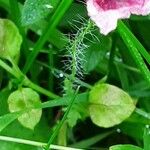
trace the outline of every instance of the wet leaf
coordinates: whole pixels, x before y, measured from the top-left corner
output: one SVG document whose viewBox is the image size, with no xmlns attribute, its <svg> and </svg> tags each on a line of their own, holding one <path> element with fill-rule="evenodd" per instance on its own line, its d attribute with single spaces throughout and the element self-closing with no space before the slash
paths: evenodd
<svg viewBox="0 0 150 150">
<path fill-rule="evenodd" d="M 52 10 L 52 7 L 49 0 L 26 0 L 23 8 L 22 19 L 22 24 L 25 25 L 29 25 L 34 23 L 46 17 L 50 11 L 51 8 Z"/>
</svg>

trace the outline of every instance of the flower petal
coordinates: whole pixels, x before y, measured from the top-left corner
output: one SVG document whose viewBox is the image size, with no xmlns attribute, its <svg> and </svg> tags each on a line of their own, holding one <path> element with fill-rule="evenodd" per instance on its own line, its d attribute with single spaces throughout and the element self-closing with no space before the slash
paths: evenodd
<svg viewBox="0 0 150 150">
<path fill-rule="evenodd" d="M 117 20 L 120 19 L 129 18 L 131 14 L 142 15 L 148 15 L 150 12 L 150 0 L 111 0 L 87 0 L 87 5 L 88 15 L 90 16 L 91 20 L 93 20 L 100 29 L 100 32 L 105 35 L 106 35 L 117 27 Z"/>
<path fill-rule="evenodd" d="M 129 18 L 130 16 L 130 12 L 128 8 L 126 7 L 121 8 L 117 9 L 112 9 L 105 11 L 104 10 L 94 6 L 93 0 L 88 0 L 87 2 L 87 6 L 88 14 L 90 17 L 96 24 L 100 29 L 100 32 L 105 35 L 107 35 L 110 31 L 114 30 L 117 26 L 117 20 L 123 18 Z"/>
</svg>

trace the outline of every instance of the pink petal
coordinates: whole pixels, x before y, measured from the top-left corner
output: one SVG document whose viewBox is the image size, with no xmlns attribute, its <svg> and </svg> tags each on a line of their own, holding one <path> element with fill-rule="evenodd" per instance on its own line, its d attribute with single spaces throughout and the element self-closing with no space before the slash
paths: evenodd
<svg viewBox="0 0 150 150">
<path fill-rule="evenodd" d="M 118 19 L 129 18 L 131 14 L 144 15 L 146 15 L 150 13 L 150 0 L 87 0 L 87 6 L 88 14 L 92 20 L 93 20 L 100 29 L 100 32 L 105 35 L 106 35 L 117 27 L 117 21 Z"/>
</svg>

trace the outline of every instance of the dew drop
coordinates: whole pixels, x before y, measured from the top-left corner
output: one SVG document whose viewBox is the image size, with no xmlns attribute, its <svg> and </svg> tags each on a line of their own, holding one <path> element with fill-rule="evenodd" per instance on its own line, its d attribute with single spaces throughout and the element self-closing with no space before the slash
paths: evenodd
<svg viewBox="0 0 150 150">
<path fill-rule="evenodd" d="M 30 47 L 29 50 L 32 51 L 33 51 L 33 47 Z"/>
<path fill-rule="evenodd" d="M 54 8 L 49 4 L 45 4 L 45 7 L 49 9 Z"/>
<path fill-rule="evenodd" d="M 110 52 L 107 52 L 106 55 L 106 57 L 109 57 L 110 56 Z"/>
<path fill-rule="evenodd" d="M 51 48 L 52 48 L 52 44 L 48 44 L 48 47 Z"/>
<path fill-rule="evenodd" d="M 143 115 L 146 117 L 144 118 L 148 118 L 148 114 Z"/>
<path fill-rule="evenodd" d="M 144 126 L 148 129 L 150 126 L 148 125 Z"/>
<path fill-rule="evenodd" d="M 118 132 L 116 133 L 121 133 L 121 129 L 118 128 L 116 131 Z"/>
<path fill-rule="evenodd" d="M 39 30 L 37 31 L 38 35 L 42 35 L 42 30 Z"/>
<path fill-rule="evenodd" d="M 61 73 L 59 75 L 59 77 L 63 78 L 61 77 L 65 76 Z"/>
</svg>

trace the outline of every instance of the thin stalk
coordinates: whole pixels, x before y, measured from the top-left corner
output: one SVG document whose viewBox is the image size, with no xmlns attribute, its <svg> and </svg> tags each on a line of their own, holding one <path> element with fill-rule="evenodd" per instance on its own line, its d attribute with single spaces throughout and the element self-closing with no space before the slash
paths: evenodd
<svg viewBox="0 0 150 150">
<path fill-rule="evenodd" d="M 52 30 L 55 29 L 58 24 L 70 6 L 72 4 L 73 0 L 62 0 L 60 4 L 57 8 L 54 14 L 49 21 L 49 22 L 44 32 L 43 33 L 43 34 L 39 39 L 35 45 L 32 52 L 31 53 L 28 57 L 25 65 L 23 69 L 23 73 L 25 73 L 26 74 L 29 70 L 31 66 L 34 61 L 40 50 L 48 39 L 51 34 Z"/>
<path fill-rule="evenodd" d="M 126 26 L 126 29 L 129 29 L 127 30 L 131 32 L 128 32 L 128 38 L 132 40 L 135 45 L 136 45 L 137 49 L 147 62 L 149 65 L 150 63 L 150 55 L 146 49 L 144 47 L 135 36 L 125 24 L 123 25 Z"/>
<path fill-rule="evenodd" d="M 26 77 L 23 83 L 25 85 L 43 94 L 49 97 L 54 99 L 59 98 L 59 96 L 51 92 L 50 91 L 43 88 L 34 83 L 27 78 Z"/>
<path fill-rule="evenodd" d="M 150 114 L 142 110 L 143 109 L 136 108 L 135 111 L 137 114 L 149 120 L 150 118 Z"/>
<path fill-rule="evenodd" d="M 113 71 L 114 61 L 115 54 L 116 44 L 116 35 L 114 32 L 113 36 L 112 40 L 113 39 L 112 49 L 111 47 L 110 55 L 108 63 L 108 69 L 107 76 L 107 80 L 109 80 L 112 72 Z"/>
<path fill-rule="evenodd" d="M 0 66 L 16 78 L 20 81 L 21 80 L 23 85 L 26 86 L 27 86 L 47 96 L 54 99 L 57 98 L 58 98 L 60 97 L 55 94 L 35 84 L 31 81 L 24 75 L 16 64 L 11 60 L 10 60 L 13 66 L 13 68 L 12 68 L 3 61 L 0 59 Z"/>
<path fill-rule="evenodd" d="M 53 68 L 46 64 L 42 62 L 38 61 L 38 63 L 44 67 L 45 67 L 49 69 L 53 72 L 54 72 L 55 75 L 55 73 L 60 74 L 64 74 L 62 75 L 70 80 L 71 80 L 71 79 L 70 75 L 66 73 L 61 70 L 59 70 L 55 68 Z M 89 84 L 84 82 L 77 78 L 76 77 L 75 82 L 82 86 L 87 88 L 90 89 L 92 88 L 92 85 Z"/>
<path fill-rule="evenodd" d="M 54 77 L 51 71 L 52 70 L 48 70 L 49 75 L 48 82 L 48 86 L 51 91 L 53 90 L 54 82 L 53 78 L 54 80 Z M 50 66 L 52 69 L 54 65 L 54 59 L 53 50 L 51 49 L 50 53 L 48 55 L 48 61 L 49 65 L 47 66 Z"/>
<path fill-rule="evenodd" d="M 0 140 L 2 141 L 11 142 L 22 144 L 29 145 L 37 147 L 41 147 L 41 148 L 45 146 L 47 144 L 45 143 L 39 142 L 28 140 L 16 138 L 4 136 L 0 136 Z M 75 148 L 67 147 L 56 145 L 51 144 L 50 147 L 51 149 L 60 150 L 82 150 L 84 149 L 79 149 Z"/>
<path fill-rule="evenodd" d="M 58 134 L 59 131 L 67 118 L 68 114 L 70 111 L 74 103 L 76 97 L 79 90 L 79 87 L 78 87 L 73 98 L 72 99 L 64 115 L 62 119 L 58 125 L 53 133 L 50 137 L 48 142 L 45 148 L 45 150 L 49 150 L 49 148 L 52 143 Z"/>
<path fill-rule="evenodd" d="M 15 71 L 8 65 L 3 61 L 0 59 L 0 66 L 4 69 L 9 73 L 15 77 L 18 78 L 19 76 L 16 71 Z"/>
<path fill-rule="evenodd" d="M 131 32 L 125 25 L 122 21 L 119 21 L 118 26 L 118 32 L 120 36 L 123 40 L 127 47 L 132 57 L 136 64 L 139 68 L 143 76 L 147 81 L 150 85 L 150 72 L 143 59 L 141 55 L 138 51 L 138 48 L 136 44 L 135 44 L 133 39 L 129 38 L 129 36 L 131 33 Z"/>
</svg>

